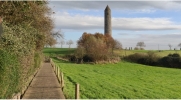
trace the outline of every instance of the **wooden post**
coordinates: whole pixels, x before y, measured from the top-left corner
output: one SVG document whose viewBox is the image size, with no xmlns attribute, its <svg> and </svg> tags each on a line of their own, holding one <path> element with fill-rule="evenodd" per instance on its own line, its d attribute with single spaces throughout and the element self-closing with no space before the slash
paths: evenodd
<svg viewBox="0 0 181 100">
<path fill-rule="evenodd" d="M 57 68 L 56 72 L 57 74 L 56 75 L 58 76 L 58 66 L 56 66 Z"/>
<path fill-rule="evenodd" d="M 63 72 L 61 72 L 61 86 L 63 91 L 64 85 L 64 81 L 63 76 Z"/>
<path fill-rule="evenodd" d="M 52 61 L 53 69 L 54 70 L 55 70 L 55 66 L 53 62 Z"/>
<path fill-rule="evenodd" d="M 54 65 L 54 72 L 56 72 L 56 65 Z"/>
<path fill-rule="evenodd" d="M 20 100 L 21 94 L 22 93 L 16 93 L 18 94 L 13 94 L 12 100 L 13 99 Z"/>
<path fill-rule="evenodd" d="M 54 69 L 55 67 L 54 71 L 56 72 L 56 65 L 54 63 Z"/>
<path fill-rule="evenodd" d="M 57 66 L 55 64 L 55 72 L 57 76 Z"/>
<path fill-rule="evenodd" d="M 58 66 L 58 73 L 57 76 L 60 84 L 60 70 Z"/>
<path fill-rule="evenodd" d="M 80 98 L 79 91 L 79 84 L 76 84 L 75 87 L 75 99 L 79 99 Z"/>
<path fill-rule="evenodd" d="M 56 64 L 55 66 L 55 70 L 54 71 L 56 75 Z"/>
<path fill-rule="evenodd" d="M 19 99 L 21 99 L 21 93 L 18 93 L 17 95 L 17 99 L 21 100 Z"/>
<path fill-rule="evenodd" d="M 53 69 L 55 72 L 55 64 L 53 62 Z"/>
</svg>

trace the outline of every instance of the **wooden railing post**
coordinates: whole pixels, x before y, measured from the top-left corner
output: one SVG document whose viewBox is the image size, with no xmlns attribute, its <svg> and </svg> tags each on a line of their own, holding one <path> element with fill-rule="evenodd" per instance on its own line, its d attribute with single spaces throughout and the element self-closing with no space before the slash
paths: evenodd
<svg viewBox="0 0 181 100">
<path fill-rule="evenodd" d="M 79 91 L 79 84 L 76 84 L 75 87 L 75 99 L 79 99 L 80 98 Z"/>
<path fill-rule="evenodd" d="M 61 72 L 61 86 L 63 91 L 64 85 L 64 81 L 63 76 L 63 72 Z"/>
<path fill-rule="evenodd" d="M 56 76 L 57 76 L 59 82 L 60 82 L 62 90 L 63 90 L 64 86 L 63 72 L 61 72 L 59 66 L 58 66 L 51 60 L 50 60 L 54 71 Z"/>
<path fill-rule="evenodd" d="M 53 68 L 53 72 L 55 69 L 54 62 L 53 64 L 52 62 Z"/>
<path fill-rule="evenodd" d="M 58 74 L 58 66 L 56 64 L 56 77 Z"/>
<path fill-rule="evenodd" d="M 58 66 L 58 73 L 57 76 L 60 84 L 61 79 L 60 81 L 60 68 Z"/>
<path fill-rule="evenodd" d="M 59 71 L 58 66 L 55 66 L 57 67 L 57 78 L 58 76 L 58 69 Z"/>
<path fill-rule="evenodd" d="M 55 64 L 55 73 L 57 76 L 57 66 Z"/>
<path fill-rule="evenodd" d="M 55 70 L 54 70 L 56 74 L 56 64 L 55 66 Z"/>
</svg>

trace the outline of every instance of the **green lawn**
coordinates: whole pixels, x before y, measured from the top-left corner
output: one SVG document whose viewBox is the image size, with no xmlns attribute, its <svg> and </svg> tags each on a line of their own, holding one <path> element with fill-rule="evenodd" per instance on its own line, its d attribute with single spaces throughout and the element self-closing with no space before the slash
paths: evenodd
<svg viewBox="0 0 181 100">
<path fill-rule="evenodd" d="M 43 53 L 48 56 L 56 56 L 54 55 L 64 56 L 64 55 L 73 53 L 75 50 L 75 48 L 69 48 L 71 49 L 67 48 L 44 48 Z"/>
<path fill-rule="evenodd" d="M 143 65 L 131 63 L 123 61 L 118 63 L 119 64 L 98 64 L 94 65 L 88 64 L 78 64 L 67 62 L 62 61 L 55 58 L 53 58 L 53 61 L 58 65 L 59 65 L 61 70 L 64 74 L 65 85 L 64 92 L 67 98 L 72 99 L 74 98 L 75 84 L 75 83 L 79 83 L 80 85 L 80 97 L 83 99 L 118 99 L 127 98 L 136 99 L 140 98 L 145 99 L 157 99 L 161 98 L 166 99 L 174 99 L 178 98 L 181 99 L 181 70 L 179 69 L 164 68 L 158 67 L 154 67 Z M 43 50 L 46 55 L 59 55 L 63 56 L 63 55 L 72 53 L 76 50 L 74 49 L 47 48 Z M 156 53 L 160 56 L 165 56 L 169 54 L 169 53 L 173 53 L 177 52 L 177 53 L 181 54 L 181 51 L 167 51 L 167 50 L 162 52 L 154 51 Z M 147 53 L 149 51 L 147 50 L 133 50 L 131 51 L 126 51 L 127 55 L 139 52 Z M 121 55 L 122 55 L 126 54 L 124 50 L 115 52 Z"/>
<path fill-rule="evenodd" d="M 158 50 L 115 50 L 114 52 L 121 56 L 127 56 L 131 54 L 138 53 L 146 53 L 151 51 L 156 53 L 157 55 L 161 57 L 166 56 L 171 53 L 171 54 L 175 53 L 179 53 L 181 56 L 181 50 L 163 50 L 162 52 L 158 52 Z"/>
<path fill-rule="evenodd" d="M 171 53 L 173 54 L 174 53 L 179 53 L 181 56 L 181 50 L 175 50 L 177 51 L 171 50 L 163 50 L 162 52 L 158 52 L 158 50 L 114 50 L 115 53 L 121 56 L 127 56 L 131 54 L 138 53 L 146 53 L 150 51 L 152 51 L 156 53 L 157 55 L 162 56 L 160 57 L 166 56 Z M 64 55 L 73 53 L 75 50 L 75 48 L 69 48 L 71 49 L 67 48 L 44 48 L 43 52 L 44 52 L 45 55 L 52 56 L 58 55 L 60 56 L 64 56 Z"/>
<path fill-rule="evenodd" d="M 117 64 L 104 64 L 100 65 L 100 64 L 95 65 L 85 64 L 77 64 L 73 63 L 65 62 L 55 59 L 53 59 L 55 63 L 59 65 L 61 70 L 64 74 L 65 86 L 64 92 L 67 98 L 74 98 L 74 91 L 75 89 L 74 84 L 79 82 L 80 86 L 80 97 L 86 99 L 110 99 L 115 98 L 113 99 L 129 98 L 133 99 L 142 98 L 146 99 L 149 98 L 155 98 L 153 99 L 162 98 L 181 98 L 181 70 L 179 69 L 173 69 L 157 67 L 153 67 L 125 62 L 124 61 Z"/>
</svg>

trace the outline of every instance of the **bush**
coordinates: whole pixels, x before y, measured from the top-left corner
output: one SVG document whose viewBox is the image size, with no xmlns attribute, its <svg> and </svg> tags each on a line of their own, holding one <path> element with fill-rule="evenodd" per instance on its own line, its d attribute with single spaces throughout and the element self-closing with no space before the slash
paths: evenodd
<svg viewBox="0 0 181 100">
<path fill-rule="evenodd" d="M 134 50 L 139 50 L 139 48 L 137 47 L 135 47 Z"/>
<path fill-rule="evenodd" d="M 42 59 L 42 53 L 36 52 L 35 51 L 34 60 L 34 68 L 40 67 L 43 57 Z"/>
<path fill-rule="evenodd" d="M 1 72 L 0 77 L 0 99 L 7 98 L 11 98 L 11 97 L 14 92 L 18 92 L 20 88 L 19 85 L 20 80 L 18 79 L 20 79 L 20 75 L 19 68 L 20 65 L 16 56 L 10 53 L 3 50 L 0 50 L 0 74 Z"/>
<path fill-rule="evenodd" d="M 9 24 L 5 22 L 3 22 L 3 27 L 4 31 L 3 35 L 0 38 L 0 50 L 2 50 L 2 56 L 0 60 L 1 64 L 5 64 L 1 66 L 1 71 L 4 75 L 5 76 L 1 77 L 0 82 L 3 82 L 0 87 L 4 87 L 0 89 L 0 91 L 4 91 L 1 93 L 0 94 L 1 95 L 0 97 L 5 98 L 9 98 L 9 96 L 16 92 L 17 92 L 18 88 L 20 93 L 21 89 L 21 88 L 27 85 L 28 77 L 33 74 L 33 73 L 38 66 L 39 68 L 41 58 L 40 57 L 41 53 L 38 53 L 38 51 L 36 51 L 36 44 L 35 40 L 36 38 L 36 34 L 38 34 L 37 30 L 31 27 L 24 24 L 25 25 L 16 25 L 12 26 Z M 18 81 L 12 78 L 16 76 L 17 76 L 16 73 L 20 74 L 18 79 L 23 81 L 16 82 Z M 6 54 L 8 56 L 3 56 Z M 4 69 L 4 68 L 8 68 L 9 69 Z M 3 84 L 7 84 L 8 85 L 3 85 Z M 11 80 L 9 79 L 11 76 Z M 12 62 L 7 62 L 10 61 Z M 19 84 L 19 89 L 18 87 Z M 3 67 L 3 71 L 2 69 Z"/>
<path fill-rule="evenodd" d="M 179 57 L 181 56 L 177 53 L 173 53 L 175 54 L 171 54 L 170 56 L 175 57 Z"/>
<path fill-rule="evenodd" d="M 124 57 L 124 59 L 128 61 L 133 62 L 139 63 L 140 61 L 140 59 L 146 58 L 146 55 L 142 53 L 134 53 L 136 54 L 132 54 L 128 56 Z"/>
<path fill-rule="evenodd" d="M 128 56 L 124 58 L 124 59 L 128 61 L 142 64 L 156 66 L 158 63 L 159 57 L 153 52 L 149 52 L 146 54 L 140 53 L 136 53 Z"/>
<path fill-rule="evenodd" d="M 176 53 L 172 54 L 170 54 L 167 56 L 161 58 L 157 56 L 154 52 L 149 52 L 146 54 L 140 53 L 136 53 L 128 56 L 123 58 L 128 61 L 142 64 L 154 66 L 159 66 L 171 68 L 181 68 L 181 59 L 180 55 Z"/>
<path fill-rule="evenodd" d="M 175 53 L 173 54 L 169 54 L 169 55 L 164 57 L 160 59 L 159 63 L 162 67 L 163 66 L 171 68 L 181 68 L 180 64 L 181 66 L 181 58 L 179 54 Z"/>
</svg>

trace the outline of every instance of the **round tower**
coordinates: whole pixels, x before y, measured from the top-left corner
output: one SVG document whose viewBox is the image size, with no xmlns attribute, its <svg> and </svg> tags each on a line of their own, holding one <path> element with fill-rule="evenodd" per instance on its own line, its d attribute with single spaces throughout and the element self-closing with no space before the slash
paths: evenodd
<svg viewBox="0 0 181 100">
<path fill-rule="evenodd" d="M 111 36 L 112 34 L 111 19 L 111 10 L 107 4 L 107 7 L 105 8 L 104 15 L 104 33 L 105 35 L 108 34 Z"/>
</svg>

